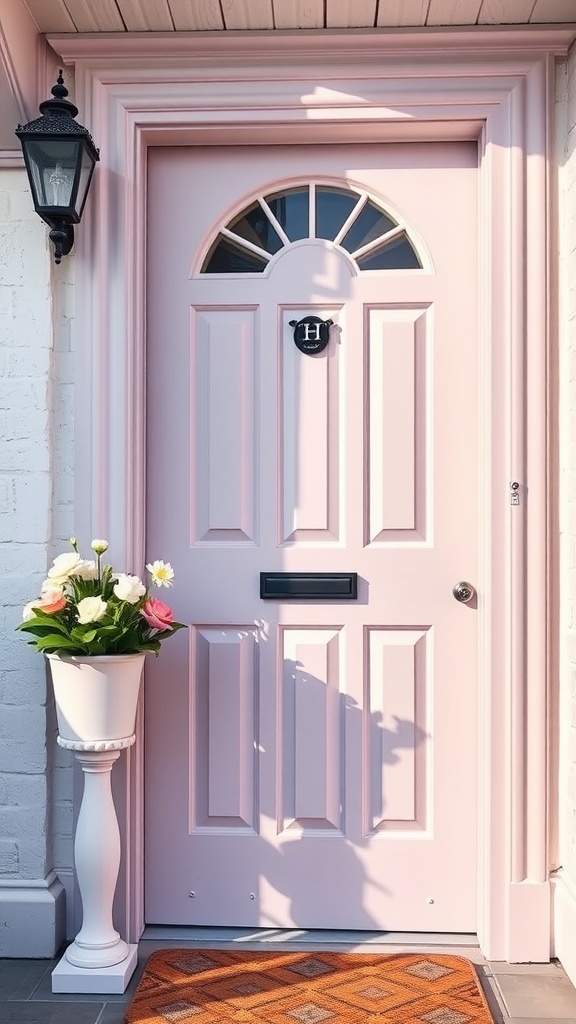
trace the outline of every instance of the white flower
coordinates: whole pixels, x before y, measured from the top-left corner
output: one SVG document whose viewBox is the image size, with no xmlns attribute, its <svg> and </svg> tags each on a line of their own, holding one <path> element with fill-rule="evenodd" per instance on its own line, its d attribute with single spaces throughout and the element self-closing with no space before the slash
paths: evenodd
<svg viewBox="0 0 576 1024">
<path fill-rule="evenodd" d="M 74 570 L 73 575 L 83 580 L 88 581 L 98 579 L 98 572 L 96 562 L 93 560 L 82 560 Z"/>
<path fill-rule="evenodd" d="M 134 605 L 145 594 L 146 589 L 142 582 L 137 576 L 122 573 L 117 575 L 117 581 L 113 589 L 114 594 L 119 599 Z"/>
<path fill-rule="evenodd" d="M 41 586 L 41 596 L 55 600 L 64 593 L 64 588 L 63 584 L 58 583 L 52 579 L 45 579 Z"/>
<path fill-rule="evenodd" d="M 22 621 L 27 621 L 35 616 L 35 602 L 30 602 L 24 606 L 22 617 Z"/>
<path fill-rule="evenodd" d="M 107 607 L 107 603 L 100 597 L 97 596 L 93 597 L 87 597 L 81 600 L 77 606 L 79 624 L 88 624 L 94 622 L 100 621 L 106 613 Z"/>
<path fill-rule="evenodd" d="M 53 561 L 52 567 L 48 571 L 48 579 L 53 585 L 60 586 L 64 585 L 82 560 L 76 552 L 59 554 Z"/>
<path fill-rule="evenodd" d="M 96 554 L 101 555 L 107 550 L 108 546 L 107 540 L 101 539 L 93 539 L 91 543 L 91 548 Z"/>
<path fill-rule="evenodd" d="M 152 563 L 147 564 L 146 568 L 152 577 L 152 583 L 157 586 L 172 586 L 172 581 L 174 576 L 174 572 L 170 564 L 160 560 L 157 560 Z"/>
</svg>

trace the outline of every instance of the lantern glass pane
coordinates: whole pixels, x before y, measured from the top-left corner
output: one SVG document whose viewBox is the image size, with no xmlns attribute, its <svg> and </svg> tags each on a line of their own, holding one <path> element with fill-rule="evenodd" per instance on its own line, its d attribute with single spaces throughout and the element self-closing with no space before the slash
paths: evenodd
<svg viewBox="0 0 576 1024">
<path fill-rule="evenodd" d="M 79 182 L 76 203 L 76 210 L 79 217 L 81 216 L 86 199 L 94 165 L 94 159 L 83 145 L 82 152 L 82 161 L 80 170 Z"/>
<path fill-rule="evenodd" d="M 68 139 L 42 140 L 25 140 L 37 205 L 42 207 L 68 209 L 73 199 L 78 151 L 81 142 L 78 138 Z"/>
</svg>

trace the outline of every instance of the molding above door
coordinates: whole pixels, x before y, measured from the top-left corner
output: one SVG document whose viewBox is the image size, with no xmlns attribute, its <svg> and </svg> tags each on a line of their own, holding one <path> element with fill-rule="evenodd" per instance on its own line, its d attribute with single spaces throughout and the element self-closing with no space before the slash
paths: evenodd
<svg viewBox="0 0 576 1024">
<path fill-rule="evenodd" d="M 76 71 L 76 99 L 102 151 L 96 186 L 76 249 L 77 315 L 74 329 L 78 366 L 76 465 L 77 531 L 110 536 L 113 555 L 134 572 L 143 566 L 145 533 L 145 419 L 146 155 L 148 145 L 230 144 L 478 139 L 480 200 L 479 296 L 480 300 L 481 509 L 479 602 L 480 634 L 480 842 L 479 941 L 488 959 L 544 961 L 550 955 L 550 892 L 547 855 L 547 686 L 549 659 L 547 416 L 549 396 L 549 216 L 555 55 L 565 55 L 574 29 L 529 30 L 286 35 L 221 37 L 53 37 L 48 41 Z M 143 728 L 124 779 L 125 874 L 118 898 L 131 941 L 137 939 L 143 927 L 142 872 Z M 518 482 L 519 505 L 510 505 L 510 482 Z"/>
<path fill-rule="evenodd" d="M 460 57 L 509 59 L 520 54 L 531 56 L 547 53 L 563 57 L 576 37 L 576 23 L 563 25 L 533 24 L 526 26 L 464 26 L 393 29 L 291 30 L 228 32 L 178 32 L 173 35 L 163 32 L 64 34 L 47 33 L 48 44 L 68 63 L 83 62 L 126 69 L 129 65 L 164 62 L 172 68 L 179 61 L 186 62 L 190 71 L 190 59 L 212 69 L 214 77 L 233 77 L 234 65 L 244 62 L 244 69 L 251 74 L 273 66 L 279 72 L 277 64 L 280 57 L 285 76 L 297 79 L 303 68 L 309 71 L 328 58 L 335 73 L 356 62 L 364 67 L 366 61 L 412 60 L 437 56 L 447 59 Z M 426 77 L 426 72 L 417 67 L 412 70 L 417 77 Z"/>
</svg>

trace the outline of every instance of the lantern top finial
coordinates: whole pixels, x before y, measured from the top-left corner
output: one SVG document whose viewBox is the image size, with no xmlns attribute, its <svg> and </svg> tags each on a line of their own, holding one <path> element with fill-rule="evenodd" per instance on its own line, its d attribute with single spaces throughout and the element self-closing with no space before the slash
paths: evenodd
<svg viewBox="0 0 576 1024">
<path fill-rule="evenodd" d="M 45 115 L 67 115 L 74 118 L 78 115 L 78 108 L 70 101 L 66 98 L 68 95 L 68 90 L 64 84 L 62 69 L 60 68 L 56 84 L 51 88 L 52 97 L 40 103 L 39 108 L 40 112 Z"/>
<path fill-rule="evenodd" d="M 64 98 L 68 95 L 68 91 L 64 84 L 63 73 L 61 68 L 58 74 L 57 83 L 52 87 L 51 91 L 52 95 L 58 98 Z"/>
</svg>

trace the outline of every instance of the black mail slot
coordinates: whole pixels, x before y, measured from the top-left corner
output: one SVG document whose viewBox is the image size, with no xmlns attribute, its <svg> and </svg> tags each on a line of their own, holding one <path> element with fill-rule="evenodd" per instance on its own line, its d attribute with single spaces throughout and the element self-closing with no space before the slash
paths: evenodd
<svg viewBox="0 0 576 1024">
<path fill-rule="evenodd" d="M 357 573 L 349 573 L 264 572 L 260 573 L 260 598 L 265 599 L 345 599 L 352 600 L 357 599 Z"/>
</svg>

